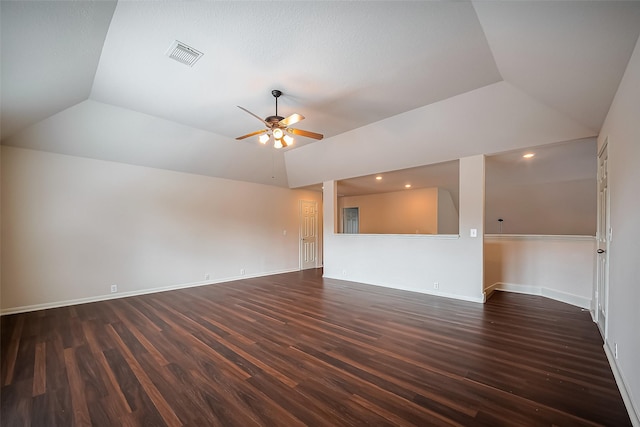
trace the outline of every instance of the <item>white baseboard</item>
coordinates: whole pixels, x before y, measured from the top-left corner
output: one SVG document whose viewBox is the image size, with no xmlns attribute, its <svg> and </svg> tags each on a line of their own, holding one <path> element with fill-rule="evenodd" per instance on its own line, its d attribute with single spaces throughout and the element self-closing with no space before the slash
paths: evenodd
<svg viewBox="0 0 640 427">
<path fill-rule="evenodd" d="M 149 288 L 127 292 L 120 292 L 112 294 L 100 295 L 91 297 L 60 301 L 31 305 L 15 307 L 0 310 L 0 316 L 34 311 L 75 305 L 103 301 L 141 295 L 168 291 L 223 283 L 233 281 L 253 278 L 298 271 L 298 269 L 283 270 L 247 275 L 229 277 L 203 281 L 179 284 L 153 288 Z"/>
<path fill-rule="evenodd" d="M 590 309 L 591 305 L 591 299 L 563 292 L 548 288 L 535 286 L 497 282 L 484 289 L 484 293 L 487 299 L 494 291 L 504 291 L 534 295 L 538 295 L 586 309 Z"/>
<path fill-rule="evenodd" d="M 495 283 L 489 286 L 490 287 L 485 288 L 483 293 L 484 295 L 484 301 L 486 302 L 495 291 L 498 290 L 499 283 Z"/>
<path fill-rule="evenodd" d="M 619 371 L 615 357 L 606 342 L 603 347 L 613 373 L 616 383 L 621 394 L 632 424 L 635 427 L 640 427 L 640 411 L 634 407 L 633 400 L 628 391 L 625 384 L 624 379 L 620 371 Z"/>
<path fill-rule="evenodd" d="M 436 292 L 426 291 L 419 291 L 408 289 L 409 290 L 422 293 L 441 297 L 454 299 L 478 303 L 484 303 L 485 299 L 484 295 L 477 297 L 465 295 L 456 294 L 452 294 L 448 293 L 435 291 Z"/>
<path fill-rule="evenodd" d="M 446 292 L 435 291 L 399 286 L 394 284 L 392 285 L 366 282 L 356 278 L 349 278 L 332 276 L 332 275 L 323 274 L 324 278 L 339 280 L 344 281 L 356 282 L 356 283 L 393 289 L 430 295 L 472 302 L 481 303 L 485 302 L 484 294 L 477 297 L 466 295 L 446 293 Z"/>
<path fill-rule="evenodd" d="M 484 303 L 485 301 L 484 295 L 477 297 L 466 295 L 446 293 L 446 292 L 433 291 L 399 287 L 393 287 L 396 289 L 419 293 L 441 297 L 454 299 L 478 303 Z"/>
<path fill-rule="evenodd" d="M 543 287 L 541 290 L 541 295 L 555 300 L 563 302 L 586 309 L 590 309 L 591 305 L 591 298 L 587 298 L 576 295 L 563 292 Z"/>
</svg>

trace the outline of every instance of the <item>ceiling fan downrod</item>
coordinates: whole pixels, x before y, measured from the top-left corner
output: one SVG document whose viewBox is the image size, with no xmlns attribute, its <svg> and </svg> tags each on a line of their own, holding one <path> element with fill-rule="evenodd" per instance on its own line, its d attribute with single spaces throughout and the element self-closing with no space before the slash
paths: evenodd
<svg viewBox="0 0 640 427">
<path fill-rule="evenodd" d="M 276 112 L 275 116 L 278 116 L 278 99 L 282 94 L 283 93 L 279 90 L 272 90 L 272 94 L 275 98 L 275 107 Z"/>
</svg>

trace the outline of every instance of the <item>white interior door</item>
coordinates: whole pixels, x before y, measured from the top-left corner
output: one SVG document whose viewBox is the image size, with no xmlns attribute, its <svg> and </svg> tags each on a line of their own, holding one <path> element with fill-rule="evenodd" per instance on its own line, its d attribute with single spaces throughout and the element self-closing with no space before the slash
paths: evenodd
<svg viewBox="0 0 640 427">
<path fill-rule="evenodd" d="M 598 203 L 597 242 L 597 266 L 596 289 L 596 320 L 602 335 L 605 340 L 606 336 L 608 293 L 608 255 L 609 243 L 611 236 L 611 230 L 609 222 L 608 165 L 607 143 L 606 140 L 598 158 Z"/>
<path fill-rule="evenodd" d="M 306 201 L 302 200 L 300 203 L 300 269 L 303 270 L 317 267 L 318 235 L 317 237 L 318 227 L 318 211 L 317 202 L 313 201 Z"/>
<path fill-rule="evenodd" d="M 343 208 L 343 233 L 358 234 L 359 232 L 359 207 L 352 207 L 350 208 Z"/>
</svg>

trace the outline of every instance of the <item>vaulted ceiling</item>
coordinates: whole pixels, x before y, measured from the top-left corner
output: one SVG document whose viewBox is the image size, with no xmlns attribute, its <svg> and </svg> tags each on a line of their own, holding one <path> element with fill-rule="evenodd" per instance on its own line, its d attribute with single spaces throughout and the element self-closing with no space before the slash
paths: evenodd
<svg viewBox="0 0 640 427">
<path fill-rule="evenodd" d="M 497 153 L 514 149 L 592 137 L 599 131 L 640 33 L 640 2 L 617 1 L 419 2 L 286 2 L 2 1 L 0 6 L 2 46 L 2 144 L 252 182 L 292 187 L 451 160 L 468 155 Z M 299 136 L 293 148 L 279 150 L 259 145 L 254 138 L 238 141 L 233 138 L 261 128 L 260 122 L 236 107 L 242 106 L 262 117 L 275 114 L 271 89 L 282 89 L 278 114 L 286 116 L 295 112 L 307 117 L 295 127 L 325 134 L 325 139 L 317 142 Z M 172 60 L 164 54 L 175 39 L 205 53 L 192 68 Z"/>
</svg>

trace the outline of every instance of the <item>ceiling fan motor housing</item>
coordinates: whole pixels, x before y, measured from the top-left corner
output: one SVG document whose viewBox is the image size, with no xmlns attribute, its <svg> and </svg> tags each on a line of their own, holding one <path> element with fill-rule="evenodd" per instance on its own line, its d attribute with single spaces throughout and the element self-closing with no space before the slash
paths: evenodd
<svg viewBox="0 0 640 427">
<path fill-rule="evenodd" d="M 279 125 L 276 127 L 282 127 L 277 123 L 284 119 L 285 118 L 277 115 L 274 116 L 270 116 L 266 118 L 265 117 L 265 122 L 269 123 L 270 127 L 275 127 L 273 126 Z"/>
</svg>

